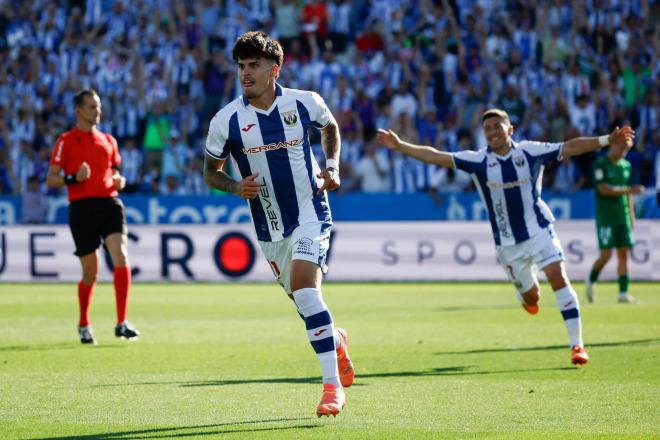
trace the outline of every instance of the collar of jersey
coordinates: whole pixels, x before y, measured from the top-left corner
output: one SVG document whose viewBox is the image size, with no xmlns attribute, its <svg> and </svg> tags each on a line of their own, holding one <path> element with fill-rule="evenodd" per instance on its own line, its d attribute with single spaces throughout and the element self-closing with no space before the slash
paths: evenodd
<svg viewBox="0 0 660 440">
<path fill-rule="evenodd" d="M 275 93 L 275 99 L 274 101 L 268 110 L 265 110 L 259 109 L 253 106 L 250 106 L 249 100 L 243 94 L 242 99 L 243 103 L 246 108 L 250 107 L 251 108 L 258 112 L 269 114 L 271 113 L 276 103 L 277 99 L 278 96 L 282 96 L 282 87 L 277 83 L 275 83 L 276 88 Z"/>
<path fill-rule="evenodd" d="M 84 131 L 79 128 L 76 125 L 73 129 L 79 133 L 87 135 L 94 135 L 99 130 L 95 127 L 92 127 L 92 129 L 90 132 Z"/>
<path fill-rule="evenodd" d="M 505 160 L 509 158 L 514 152 L 518 147 L 516 142 L 512 140 L 511 147 L 510 151 L 505 155 L 504 156 L 500 156 L 499 154 L 494 153 L 489 145 L 487 147 L 487 153 L 492 153 L 497 159 L 501 160 Z"/>
</svg>

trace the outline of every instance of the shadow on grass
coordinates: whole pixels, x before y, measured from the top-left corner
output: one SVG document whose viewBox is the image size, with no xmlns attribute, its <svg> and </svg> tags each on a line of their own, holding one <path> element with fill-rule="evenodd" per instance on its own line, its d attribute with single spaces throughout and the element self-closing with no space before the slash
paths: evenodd
<svg viewBox="0 0 660 440">
<path fill-rule="evenodd" d="M 576 367 L 568 367 L 513 369 L 508 369 L 488 371 L 469 371 L 474 366 L 456 366 L 452 367 L 436 368 L 427 370 L 413 371 L 400 371 L 396 372 L 357 374 L 358 380 L 385 378 L 412 377 L 447 376 L 460 376 L 483 375 L 533 372 L 546 371 L 555 371 L 578 370 Z M 320 383 L 320 378 L 316 377 L 308 377 L 304 378 L 288 378 L 266 379 L 231 380 L 221 381 L 210 381 L 191 383 L 181 383 L 181 386 L 188 387 L 213 386 L 217 386 L 258 383 Z M 368 384 L 356 383 L 352 386 L 363 386 Z"/>
<path fill-rule="evenodd" d="M 93 349 L 93 350 L 106 349 L 112 349 L 123 348 L 122 345 L 117 344 L 113 345 L 97 345 L 93 346 L 89 344 L 85 345 L 79 343 L 67 342 L 65 343 L 42 344 L 10 346 L 0 347 L 0 352 L 21 352 L 44 351 L 78 350 Z"/>
<path fill-rule="evenodd" d="M 444 376 L 463 376 L 484 375 L 518 373 L 546 371 L 556 371 L 577 370 L 577 367 L 568 367 L 516 369 L 484 371 L 468 371 L 476 366 L 452 366 L 454 367 L 435 368 L 427 370 L 413 371 L 404 371 L 380 373 L 366 373 L 357 375 L 359 381 L 371 379 L 386 378 Z M 217 380 L 195 382 L 173 381 L 151 382 L 146 382 L 126 384 L 113 384 L 99 385 L 98 387 L 134 386 L 139 385 L 178 385 L 182 387 L 206 387 L 251 384 L 321 384 L 321 377 L 300 377 L 298 378 L 265 378 L 251 379 Z M 368 385 L 368 384 L 358 382 L 353 384 L 353 388 Z"/>
<path fill-rule="evenodd" d="M 215 424 L 191 426 L 160 428 L 103 433 L 73 436 L 45 437 L 32 438 L 31 440 L 110 440 L 172 438 L 182 437 L 205 436 L 215 436 L 223 434 L 242 433 L 250 433 L 299 429 L 310 429 L 317 428 L 321 425 L 309 424 L 309 423 L 292 426 L 268 427 L 255 427 L 251 429 L 240 429 L 241 425 L 261 424 L 307 420 L 316 420 L 311 417 L 305 417 L 301 418 L 285 418 L 247 421 L 231 422 Z M 216 429 L 223 427 L 230 427 L 235 425 L 238 429 Z"/>
<path fill-rule="evenodd" d="M 491 353 L 507 352 L 530 351 L 559 350 L 560 349 L 565 350 L 569 347 L 565 345 L 552 345 L 550 346 L 518 347 L 511 347 L 493 348 L 458 351 L 436 352 L 437 355 L 457 355 L 468 354 Z M 636 345 L 655 345 L 660 343 L 660 338 L 652 338 L 650 339 L 645 339 L 624 341 L 612 342 L 590 343 L 585 344 L 587 348 L 606 347 L 631 346 Z"/>
<path fill-rule="evenodd" d="M 485 305 L 455 306 L 437 307 L 432 309 L 432 311 L 437 312 L 458 312 L 480 310 L 517 310 L 521 307 L 519 305 L 509 304 L 502 304 L 500 305 Z"/>
</svg>

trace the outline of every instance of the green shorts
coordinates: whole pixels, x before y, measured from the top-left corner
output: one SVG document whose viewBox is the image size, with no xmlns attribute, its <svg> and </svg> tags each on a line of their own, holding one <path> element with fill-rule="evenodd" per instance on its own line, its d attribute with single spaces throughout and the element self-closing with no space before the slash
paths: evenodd
<svg viewBox="0 0 660 440">
<path fill-rule="evenodd" d="M 632 228 L 629 224 L 607 225 L 597 224 L 597 233 L 599 249 L 623 248 L 627 247 L 631 248 L 634 244 L 634 240 L 632 234 Z"/>
</svg>

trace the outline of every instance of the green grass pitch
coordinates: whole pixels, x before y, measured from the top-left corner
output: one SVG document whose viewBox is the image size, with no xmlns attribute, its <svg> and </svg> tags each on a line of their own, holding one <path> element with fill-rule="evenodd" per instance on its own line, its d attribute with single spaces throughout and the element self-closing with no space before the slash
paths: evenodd
<svg viewBox="0 0 660 440">
<path fill-rule="evenodd" d="M 511 285 L 494 283 L 325 284 L 324 295 L 337 324 L 348 329 L 350 353 L 356 367 L 356 382 L 347 392 L 347 407 L 338 417 L 317 419 L 315 409 L 321 394 L 320 369 L 292 303 L 275 284 L 135 284 L 131 299 L 130 318 L 143 333 L 136 343 L 114 338 L 114 295 L 110 284 L 97 285 L 91 312 L 99 346 L 82 346 L 77 339 L 77 304 L 74 284 L 0 284 L 0 439 L 143 439 L 278 438 L 282 439 L 553 438 L 660 438 L 660 283 L 633 283 L 630 290 L 642 301 L 636 305 L 617 305 L 615 283 L 599 284 L 596 304 L 582 303 L 585 340 L 592 360 L 584 369 L 571 366 L 566 332 L 551 292 L 545 284 L 538 316 L 527 315 L 516 302 Z M 583 285 L 575 285 L 582 298 Z"/>
</svg>

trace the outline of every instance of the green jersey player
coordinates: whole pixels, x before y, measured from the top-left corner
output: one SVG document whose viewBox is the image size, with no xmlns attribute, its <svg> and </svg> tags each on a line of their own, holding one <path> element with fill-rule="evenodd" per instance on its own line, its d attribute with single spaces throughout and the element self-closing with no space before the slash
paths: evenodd
<svg viewBox="0 0 660 440">
<path fill-rule="evenodd" d="M 607 154 L 602 156 L 595 161 L 593 169 L 594 184 L 596 196 L 596 221 L 597 235 L 600 253 L 598 258 L 594 263 L 586 283 L 586 295 L 589 302 L 594 302 L 594 284 L 597 280 L 600 273 L 611 257 L 613 248 L 616 249 L 618 263 L 617 268 L 620 303 L 635 303 L 636 299 L 628 293 L 630 278 L 628 274 L 628 254 L 634 243 L 632 232 L 634 221 L 634 211 L 632 201 L 632 194 L 640 194 L 644 192 L 644 187 L 640 185 L 631 185 L 631 164 L 624 158 L 632 146 L 620 145 L 611 145 Z"/>
</svg>

